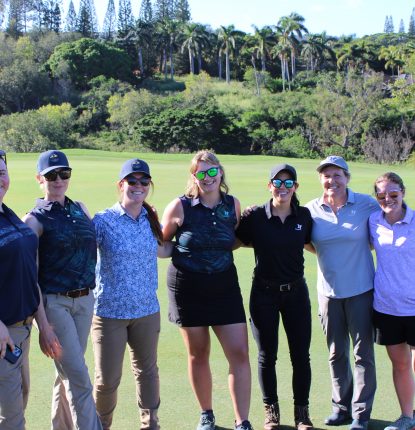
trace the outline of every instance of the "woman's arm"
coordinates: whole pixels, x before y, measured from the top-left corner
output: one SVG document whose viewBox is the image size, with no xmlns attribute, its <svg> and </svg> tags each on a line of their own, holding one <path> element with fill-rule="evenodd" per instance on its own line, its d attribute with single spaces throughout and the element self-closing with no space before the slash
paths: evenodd
<svg viewBox="0 0 415 430">
<path fill-rule="evenodd" d="M 314 254 L 316 254 L 316 251 L 314 247 L 311 242 L 310 243 L 304 244 L 304 249 L 305 249 L 310 252 Z"/>
<path fill-rule="evenodd" d="M 168 204 L 165 210 L 161 221 L 162 227 L 163 237 L 165 241 L 171 241 L 175 235 L 177 228 L 181 226 L 183 222 L 184 217 L 184 213 L 182 204 L 180 199 L 176 199 L 169 204 Z"/>
<path fill-rule="evenodd" d="M 43 227 L 41 223 L 37 220 L 37 218 L 29 213 L 25 215 L 22 219 L 24 223 L 30 227 L 39 238 L 43 233 Z"/>
<path fill-rule="evenodd" d="M 174 245 L 172 241 L 166 241 L 162 243 L 164 244 L 158 246 L 158 250 L 157 255 L 159 258 L 166 258 L 171 257 Z"/>
<path fill-rule="evenodd" d="M 84 203 L 83 203 L 79 201 L 75 202 L 78 203 L 83 211 L 90 220 L 92 219 L 90 214 Z"/>
</svg>

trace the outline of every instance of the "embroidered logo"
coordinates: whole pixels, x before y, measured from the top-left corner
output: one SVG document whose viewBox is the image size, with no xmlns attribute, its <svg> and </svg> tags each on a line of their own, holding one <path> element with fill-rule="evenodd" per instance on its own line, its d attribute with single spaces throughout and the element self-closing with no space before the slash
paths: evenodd
<svg viewBox="0 0 415 430">
<path fill-rule="evenodd" d="M 301 231 L 302 229 L 302 225 L 301 224 L 297 224 L 295 228 L 295 231 Z"/>
<path fill-rule="evenodd" d="M 139 161 L 135 161 L 132 165 L 132 169 L 133 171 L 137 171 L 140 170 L 141 166 L 141 163 Z"/>
<path fill-rule="evenodd" d="M 50 162 L 52 163 L 56 163 L 59 161 L 59 157 L 58 154 L 54 153 L 52 153 L 49 158 Z"/>
</svg>

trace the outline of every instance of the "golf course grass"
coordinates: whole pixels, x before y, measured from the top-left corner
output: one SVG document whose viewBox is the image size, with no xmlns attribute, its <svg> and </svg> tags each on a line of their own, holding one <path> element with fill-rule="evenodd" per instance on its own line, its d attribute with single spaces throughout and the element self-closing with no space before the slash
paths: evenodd
<svg viewBox="0 0 415 430">
<path fill-rule="evenodd" d="M 155 187 L 148 202 L 156 207 L 160 216 L 168 202 L 182 194 L 187 180 L 191 154 L 116 153 L 81 150 L 66 150 L 73 172 L 68 195 L 73 199 L 83 201 L 92 214 L 111 205 L 117 200 L 116 183 L 121 164 L 130 157 L 141 157 L 149 163 Z M 165 282 L 168 260 L 159 260 L 159 298 L 161 306 L 162 328 L 159 346 L 159 361 L 161 388 L 160 422 L 163 430 L 195 430 L 200 412 L 188 381 L 185 349 L 177 327 L 167 322 L 167 295 Z M 225 168 L 231 194 L 239 198 L 242 207 L 253 204 L 262 204 L 270 197 L 267 190 L 268 172 L 273 165 L 282 162 L 288 162 L 297 168 L 299 185 L 298 195 L 302 204 L 322 194 L 316 171 L 318 160 L 286 159 L 262 156 L 235 156 L 225 155 L 219 157 Z M 316 261 L 313 255 L 306 253 L 306 274 L 312 303 L 313 327 L 311 358 L 313 375 L 310 402 L 311 417 L 316 429 L 324 428 L 324 417 L 331 412 L 331 390 L 325 341 L 318 321 L 315 284 L 316 278 Z M 37 332 L 34 328 L 30 355 L 31 375 L 31 391 L 26 416 L 28 430 L 45 430 L 49 428 L 51 397 L 54 374 L 53 362 L 41 353 L 38 346 Z M 4 202 L 21 216 L 33 207 L 35 199 L 43 194 L 35 180 L 37 154 L 7 154 L 11 185 Z M 383 347 L 376 346 L 378 386 L 370 429 L 374 430 L 383 429 L 388 422 L 397 418 L 400 412 L 392 382 L 391 367 Z M 211 360 L 214 388 L 214 406 L 218 429 L 233 429 L 233 413 L 227 385 L 227 363 L 219 344 L 213 338 L 212 343 Z M 391 170 L 401 175 L 407 188 L 406 203 L 415 208 L 415 176 L 413 166 L 393 166 L 350 163 L 351 177 L 350 187 L 356 192 L 372 193 L 373 183 L 377 176 Z M 125 358 L 123 379 L 119 391 L 118 405 L 115 414 L 112 430 L 131 430 L 139 428 L 135 394 L 135 387 L 127 353 Z M 291 379 L 291 367 L 285 334 L 281 326 L 278 366 L 278 389 L 283 427 L 293 427 L 293 413 Z M 257 378 L 256 347 L 250 332 L 250 349 L 252 376 L 251 422 L 256 430 L 261 429 L 263 424 L 263 409 Z M 234 254 L 246 310 L 248 302 L 251 275 L 254 264 L 253 252 L 249 249 L 239 249 Z M 91 376 L 94 369 L 91 346 L 86 354 Z M 132 264 L 139 264 L 131 255 Z"/>
</svg>

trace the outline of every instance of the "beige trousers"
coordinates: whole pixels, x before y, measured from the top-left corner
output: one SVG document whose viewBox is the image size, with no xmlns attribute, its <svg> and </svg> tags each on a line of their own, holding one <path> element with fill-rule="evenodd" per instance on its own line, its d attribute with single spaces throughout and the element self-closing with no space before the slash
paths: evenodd
<svg viewBox="0 0 415 430">
<path fill-rule="evenodd" d="M 141 430 L 156 430 L 160 429 L 157 413 L 160 401 L 159 377 L 157 363 L 157 349 L 160 330 L 160 312 L 145 317 L 128 320 L 113 319 L 94 316 L 91 331 L 95 361 L 95 372 L 94 395 L 98 414 L 101 420 L 104 430 L 109 430 L 111 426 L 114 412 L 117 402 L 117 390 L 120 383 L 126 345 L 128 344 L 131 364 L 136 383 L 137 404 L 140 409 Z"/>
<path fill-rule="evenodd" d="M 30 382 L 29 377 L 29 363 L 28 359 L 30 343 L 30 337 L 31 325 L 27 326 L 15 327 L 8 327 L 9 333 L 15 344 L 22 349 L 22 354 L 15 364 L 10 363 L 4 359 L 0 359 L 0 430 L 25 430 L 25 424 L 24 411 L 27 405 L 28 399 Z"/>
</svg>

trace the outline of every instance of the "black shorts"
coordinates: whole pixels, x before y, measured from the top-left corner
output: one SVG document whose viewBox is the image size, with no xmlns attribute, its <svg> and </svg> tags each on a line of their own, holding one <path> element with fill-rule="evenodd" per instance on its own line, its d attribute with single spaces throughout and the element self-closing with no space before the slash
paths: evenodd
<svg viewBox="0 0 415 430">
<path fill-rule="evenodd" d="M 375 310 L 374 309 L 373 318 L 376 334 L 376 343 L 380 345 L 397 345 L 402 343 L 406 343 L 411 346 L 415 346 L 415 316 L 397 316 L 381 313 Z"/>
<path fill-rule="evenodd" d="M 187 271 L 177 268 L 171 263 L 168 269 L 167 281 L 169 301 L 169 312 L 168 316 L 170 321 L 182 327 L 191 327 L 225 325 L 246 322 L 244 307 L 235 266 L 232 264 L 230 268 L 223 272 L 208 274 Z"/>
</svg>

